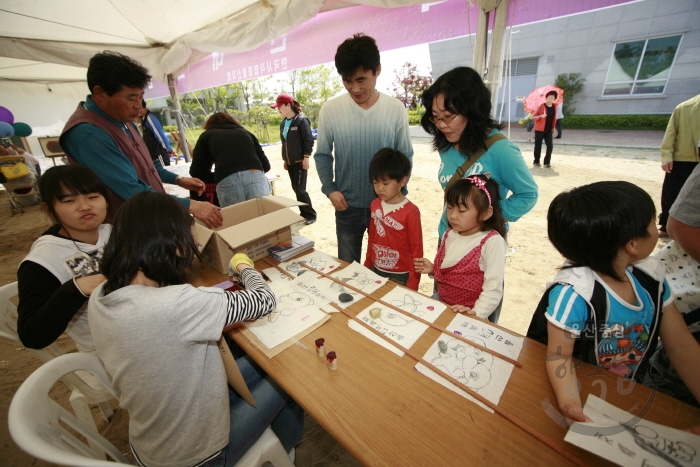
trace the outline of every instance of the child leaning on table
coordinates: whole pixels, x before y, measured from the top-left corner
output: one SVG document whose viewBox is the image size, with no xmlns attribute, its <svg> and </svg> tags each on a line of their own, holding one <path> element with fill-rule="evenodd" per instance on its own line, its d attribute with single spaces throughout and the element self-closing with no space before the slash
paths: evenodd
<svg viewBox="0 0 700 467">
<path fill-rule="evenodd" d="M 193 219 L 181 204 L 165 193 L 145 191 L 130 198 L 118 211 L 110 239 L 105 249 L 102 270 L 108 281 L 99 285 L 91 295 L 88 317 L 96 349 L 109 374 L 121 406 L 129 411 L 129 442 L 139 465 L 148 466 L 234 465 L 270 425 L 288 452 L 299 440 L 303 431 L 303 410 L 247 356 L 236 360 L 257 405 L 253 408 L 230 389 L 217 343 L 224 328 L 240 321 L 260 318 L 270 313 L 276 306 L 275 296 L 246 255 L 235 255 L 230 262 L 245 286 L 245 291 L 227 292 L 216 288 L 194 287 L 186 283 L 186 275 L 198 249 L 191 230 Z"/>
<path fill-rule="evenodd" d="M 506 243 L 505 220 L 501 212 L 498 182 L 483 175 L 473 175 L 449 184 L 445 192 L 445 202 L 447 209 L 447 219 L 451 226 L 444 234 L 433 265 L 427 258 L 416 258 L 414 264 L 416 272 L 426 274 L 434 274 L 439 300 L 450 305 L 455 312 L 463 312 L 496 322 L 498 317 L 495 312 L 502 300 L 503 290 Z"/>
<path fill-rule="evenodd" d="M 370 205 L 371 218 L 365 266 L 381 276 L 414 290 L 418 289 L 420 277 L 413 268 L 413 259 L 423 257 L 422 229 L 419 209 L 402 194 L 401 190 L 406 184 L 411 172 L 411 162 L 402 152 L 389 148 L 383 148 L 376 153 L 370 163 L 369 172 L 377 197 Z"/>
<path fill-rule="evenodd" d="M 700 398 L 700 347 L 690 333 L 673 301 L 673 295 L 664 278 L 665 268 L 664 263 L 648 256 L 654 251 L 658 238 L 655 222 L 655 208 L 651 197 L 642 189 L 630 183 L 621 181 L 606 181 L 583 186 L 561 193 L 552 201 L 547 214 L 549 239 L 566 260 L 542 298 L 528 330 L 527 336 L 547 344 L 546 370 L 561 412 L 569 421 L 590 421 L 583 413 L 572 357 L 609 370 L 618 376 L 642 382 L 647 364 L 659 337 L 683 380 L 696 398 Z"/>
</svg>

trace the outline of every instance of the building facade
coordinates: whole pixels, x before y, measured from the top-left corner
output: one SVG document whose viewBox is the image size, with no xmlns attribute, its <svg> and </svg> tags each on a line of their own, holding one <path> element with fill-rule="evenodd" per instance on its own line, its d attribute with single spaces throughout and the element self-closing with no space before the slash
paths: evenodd
<svg viewBox="0 0 700 467">
<path fill-rule="evenodd" d="M 642 0 L 590 11 L 516 26 L 507 32 L 503 82 L 499 94 L 499 106 L 495 110 L 497 119 L 515 121 L 525 116 L 521 99 L 536 87 L 552 84 L 560 73 L 579 73 L 586 80 L 583 90 L 575 99 L 575 114 L 670 114 L 678 104 L 700 93 L 700 0 Z M 436 77 L 457 66 L 471 66 L 475 37 L 471 35 L 429 44 L 433 73 Z M 518 15 L 517 5 L 510 12 Z"/>
</svg>

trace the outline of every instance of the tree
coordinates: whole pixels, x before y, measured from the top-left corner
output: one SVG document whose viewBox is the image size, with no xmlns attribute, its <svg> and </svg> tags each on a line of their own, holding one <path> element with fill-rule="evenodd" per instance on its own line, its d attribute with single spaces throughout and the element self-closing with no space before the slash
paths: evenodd
<svg viewBox="0 0 700 467">
<path fill-rule="evenodd" d="M 392 90 L 395 96 L 401 100 L 405 106 L 415 110 L 420 103 L 423 93 L 432 83 L 432 72 L 429 72 L 429 75 L 423 75 L 419 74 L 417 66 L 407 62 L 401 68 L 393 70 L 396 76 L 392 84 Z"/>
<path fill-rule="evenodd" d="M 554 86 L 558 87 L 564 90 L 564 99 L 562 111 L 565 115 L 570 115 L 575 113 L 576 109 L 572 105 L 577 94 L 578 94 L 583 90 L 586 79 L 581 77 L 581 73 L 570 73 L 568 74 L 559 74 L 554 82 Z"/>
<path fill-rule="evenodd" d="M 325 65 L 318 66 L 299 70 L 287 73 L 287 79 L 280 81 L 281 88 L 281 92 L 286 92 L 292 94 L 297 101 L 302 105 L 304 113 L 309 119 L 312 127 L 316 127 L 318 123 L 318 114 L 323 103 L 339 92 L 342 88 L 340 81 L 336 76 L 336 72 L 332 67 Z"/>
</svg>

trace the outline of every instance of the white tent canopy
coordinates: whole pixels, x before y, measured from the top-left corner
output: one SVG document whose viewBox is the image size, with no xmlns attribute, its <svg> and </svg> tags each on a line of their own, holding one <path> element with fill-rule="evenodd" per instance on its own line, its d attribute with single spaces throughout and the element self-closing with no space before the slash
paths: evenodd
<svg viewBox="0 0 700 467">
<path fill-rule="evenodd" d="M 418 0 L 206 0 L 88 0 L 2 0 L 0 11 L 0 104 L 13 112 L 16 120 L 30 123 L 34 130 L 33 136 L 57 135 L 71 110 L 88 92 L 86 84 L 86 68 L 91 57 L 96 53 L 107 49 L 125 54 L 141 62 L 155 79 L 165 82 L 168 74 L 176 75 L 213 52 L 246 52 L 282 35 L 324 11 L 361 4 L 389 8 L 424 3 Z"/>
</svg>

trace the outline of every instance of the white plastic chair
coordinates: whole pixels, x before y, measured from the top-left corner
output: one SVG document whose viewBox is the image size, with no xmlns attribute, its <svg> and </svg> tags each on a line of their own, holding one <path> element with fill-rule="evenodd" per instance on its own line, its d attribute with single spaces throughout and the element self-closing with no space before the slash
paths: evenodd
<svg viewBox="0 0 700 467">
<path fill-rule="evenodd" d="M 123 464 L 129 464 L 127 460 L 118 449 L 98 433 L 94 428 L 76 417 L 49 397 L 49 392 L 56 382 L 70 372 L 85 371 L 93 375 L 107 390 L 112 391 L 110 379 L 100 360 L 95 356 L 83 353 L 75 353 L 60 356 L 44 364 L 28 377 L 20 387 L 11 402 L 8 417 L 10 432 L 13 439 L 20 448 L 31 455 L 51 463 L 80 467 L 90 467 L 113 466 L 115 462 Z M 269 461 L 275 467 L 295 467 L 293 463 L 279 440 L 269 426 L 259 439 L 236 464 L 236 467 L 259 467 Z M 89 444 L 85 444 L 64 426 L 67 426 L 87 439 Z M 105 452 L 114 462 L 105 460 Z"/>
<path fill-rule="evenodd" d="M 275 467 L 294 467 L 294 464 L 278 438 L 269 426 L 254 445 L 250 447 L 243 457 L 235 464 L 235 467 L 261 467 L 265 462 L 269 462 Z"/>
<path fill-rule="evenodd" d="M 55 464 L 82 467 L 115 466 L 114 462 L 105 461 L 105 453 L 117 463 L 129 464 L 124 455 L 93 428 L 61 406 L 49 397 L 49 392 L 56 382 L 68 373 L 81 370 L 89 372 L 106 388 L 111 390 L 110 378 L 97 356 L 81 353 L 74 353 L 60 356 L 44 364 L 28 377 L 20 387 L 11 402 L 8 417 L 10 433 L 16 444 L 27 453 L 38 458 Z M 86 438 L 90 444 L 85 444 L 72 432 L 74 431 Z"/>
<path fill-rule="evenodd" d="M 96 431 L 97 427 L 89 404 L 98 405 L 106 420 L 110 419 L 113 414 L 110 401 L 115 398 L 110 392 L 100 387 L 90 375 L 85 375 L 85 379 L 75 374 L 66 374 L 61 379 L 72 392 L 69 401 L 77 417 L 86 423 Z M 0 287 L 0 336 L 22 345 L 17 332 L 17 309 L 10 299 L 18 295 L 17 281 Z M 58 344 L 54 343 L 44 349 L 27 349 L 43 363 L 49 362 L 58 356 L 65 355 Z"/>
</svg>

